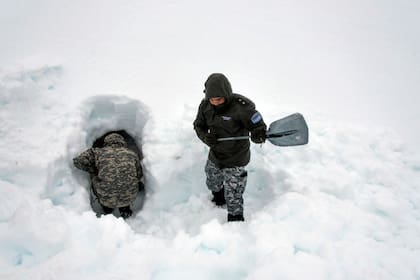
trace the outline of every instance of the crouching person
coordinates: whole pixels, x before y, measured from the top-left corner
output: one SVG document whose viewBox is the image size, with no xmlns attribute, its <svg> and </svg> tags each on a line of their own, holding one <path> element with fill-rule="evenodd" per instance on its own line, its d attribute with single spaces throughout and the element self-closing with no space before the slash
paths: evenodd
<svg viewBox="0 0 420 280">
<path fill-rule="evenodd" d="M 108 134 L 104 139 L 104 146 L 101 148 L 91 148 L 85 151 L 72 160 L 77 168 L 90 173 L 92 181 L 92 188 L 105 214 L 111 214 L 115 208 L 118 208 L 121 216 L 125 219 L 131 216 L 133 212 L 129 205 L 134 201 L 139 190 L 139 185 L 142 174 L 139 157 L 136 153 L 127 148 L 127 144 L 122 136 L 116 133 Z"/>
</svg>

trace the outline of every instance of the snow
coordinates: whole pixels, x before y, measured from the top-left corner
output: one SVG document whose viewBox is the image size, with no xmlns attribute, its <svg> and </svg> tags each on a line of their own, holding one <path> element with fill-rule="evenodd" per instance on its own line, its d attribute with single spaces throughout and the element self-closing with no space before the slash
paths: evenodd
<svg viewBox="0 0 420 280">
<path fill-rule="evenodd" d="M 418 35 L 418 4 L 408 0 L 392 4 L 382 1 L 354 2 L 268 1 L 262 3 L 231 1 L 130 2 L 96 1 L 59 2 L 44 0 L 36 2 L 0 1 L 0 35 L 3 40 L 0 58 L 0 279 L 381 279 L 420 279 L 420 192 L 420 155 L 416 142 L 420 117 L 417 109 L 419 84 Z M 252 145 L 252 159 L 247 167 L 249 176 L 245 195 L 245 223 L 226 223 L 226 209 L 214 206 L 205 184 L 204 167 L 208 150 L 196 137 L 192 124 L 202 95 L 203 83 L 209 74 L 218 71 L 225 73 L 231 80 L 234 90 L 253 99 L 267 123 L 296 112 L 302 113 L 309 124 L 309 145 L 294 147 L 277 147 L 270 144 Z M 130 133 L 144 153 L 146 200 L 142 210 L 129 220 L 107 216 L 97 218 L 89 207 L 88 175 L 73 167 L 72 159 L 106 132 L 123 129 Z"/>
</svg>

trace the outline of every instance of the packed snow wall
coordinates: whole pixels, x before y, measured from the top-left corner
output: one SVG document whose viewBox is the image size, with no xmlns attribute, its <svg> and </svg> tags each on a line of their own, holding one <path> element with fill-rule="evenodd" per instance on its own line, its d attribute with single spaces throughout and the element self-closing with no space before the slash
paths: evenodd
<svg viewBox="0 0 420 280">
<path fill-rule="evenodd" d="M 139 101 L 122 96 L 104 95 L 92 97 L 85 101 L 80 108 L 80 119 L 74 127 L 74 131 L 70 133 L 67 148 L 66 156 L 58 159 L 50 164 L 46 192 L 48 197 L 52 200 L 54 204 L 66 204 L 71 199 L 76 187 L 81 185 L 86 187 L 89 192 L 90 183 L 88 176 L 85 172 L 75 169 L 72 165 L 72 158 L 87 149 L 92 147 L 106 134 L 112 131 L 120 131 L 134 142 L 135 147 L 138 151 L 140 158 L 143 158 L 142 148 L 142 136 L 143 130 L 149 118 L 149 114 L 146 106 Z M 147 173 L 143 166 L 145 177 Z M 148 178 L 143 178 L 144 182 Z"/>
</svg>

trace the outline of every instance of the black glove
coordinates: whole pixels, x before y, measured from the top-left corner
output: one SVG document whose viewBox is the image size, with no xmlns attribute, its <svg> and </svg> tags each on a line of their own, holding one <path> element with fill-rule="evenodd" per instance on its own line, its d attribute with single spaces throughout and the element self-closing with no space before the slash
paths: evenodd
<svg viewBox="0 0 420 280">
<path fill-rule="evenodd" d="M 251 131 L 251 141 L 258 144 L 260 143 L 264 143 L 266 138 L 266 131 L 264 126 L 260 126 L 262 127 L 258 127 Z"/>
<path fill-rule="evenodd" d="M 212 147 L 216 145 L 217 143 L 218 145 L 217 136 L 213 133 L 207 133 L 204 140 L 205 140 L 205 143 L 210 147 Z"/>
</svg>

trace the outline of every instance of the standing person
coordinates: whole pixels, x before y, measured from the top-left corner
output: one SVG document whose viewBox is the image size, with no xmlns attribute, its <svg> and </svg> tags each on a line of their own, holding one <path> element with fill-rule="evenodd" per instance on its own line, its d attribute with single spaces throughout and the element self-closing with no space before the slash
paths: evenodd
<svg viewBox="0 0 420 280">
<path fill-rule="evenodd" d="M 118 208 L 121 216 L 125 219 L 133 215 L 129 205 L 134 201 L 139 190 L 139 185 L 142 174 L 139 157 L 136 153 L 127 148 L 127 144 L 121 135 L 116 133 L 111 133 L 104 138 L 104 148 L 91 148 L 85 151 L 72 160 L 77 168 L 90 173 L 94 192 L 96 194 L 105 214 L 109 214 L 113 212 L 114 208 Z"/>
<path fill-rule="evenodd" d="M 251 140 L 255 143 L 261 143 L 265 142 L 266 134 L 266 126 L 261 115 L 255 108 L 255 104 L 247 98 L 241 95 L 233 93 L 230 83 L 224 75 L 219 73 L 215 73 L 210 75 L 205 83 L 205 97 L 199 106 L 197 116 L 194 122 L 194 128 L 200 140 L 210 147 L 207 162 L 205 168 L 207 188 L 214 194 L 212 201 L 219 206 L 227 204 L 228 217 L 228 221 L 244 221 L 243 210 L 243 194 L 247 180 L 247 173 L 245 166 L 250 162 L 250 144 L 249 140 L 220 141 L 216 139 L 225 137 L 248 136 L 251 132 Z"/>
</svg>

